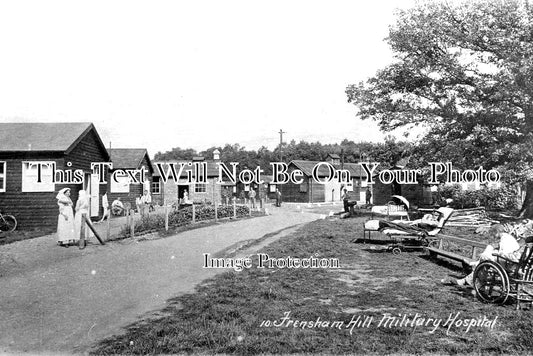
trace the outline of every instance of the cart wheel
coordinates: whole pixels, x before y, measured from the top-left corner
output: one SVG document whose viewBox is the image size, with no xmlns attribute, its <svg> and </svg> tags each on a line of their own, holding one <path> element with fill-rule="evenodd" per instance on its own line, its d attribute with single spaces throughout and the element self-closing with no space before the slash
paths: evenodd
<svg viewBox="0 0 533 356">
<path fill-rule="evenodd" d="M 403 252 L 402 251 L 399 247 L 396 247 L 392 248 L 392 254 L 395 255 L 399 255 Z"/>
<path fill-rule="evenodd" d="M 504 304 L 509 295 L 510 287 L 508 276 L 504 269 L 497 263 L 490 261 L 484 261 L 479 264 L 474 271 L 473 282 L 476 293 L 479 299 L 486 303 L 491 303 Z"/>
</svg>

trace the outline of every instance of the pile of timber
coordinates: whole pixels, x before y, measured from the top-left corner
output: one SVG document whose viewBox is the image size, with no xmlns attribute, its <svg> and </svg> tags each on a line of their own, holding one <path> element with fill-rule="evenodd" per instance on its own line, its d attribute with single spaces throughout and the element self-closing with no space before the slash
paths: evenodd
<svg viewBox="0 0 533 356">
<path fill-rule="evenodd" d="M 479 208 L 461 209 L 456 209 L 452 214 L 448 220 L 446 224 L 447 226 L 466 227 L 471 227 L 475 228 L 484 227 L 489 227 L 495 223 L 499 223 L 499 221 L 493 220 L 488 217 L 486 213 L 485 207 L 477 207 Z"/>
</svg>

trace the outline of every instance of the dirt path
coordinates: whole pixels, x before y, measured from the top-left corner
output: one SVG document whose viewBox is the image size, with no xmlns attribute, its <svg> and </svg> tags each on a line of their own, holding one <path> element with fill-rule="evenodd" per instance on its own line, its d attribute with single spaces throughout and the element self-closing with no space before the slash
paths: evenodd
<svg viewBox="0 0 533 356">
<path fill-rule="evenodd" d="M 0 298 L 2 305 L 0 311 L 0 352 L 53 352 L 70 353 L 87 351 L 94 342 L 102 338 L 121 331 L 122 328 L 145 314 L 163 307 L 168 299 L 179 294 L 192 291 L 199 282 L 224 270 L 202 269 L 202 253 L 215 253 L 243 241 L 262 237 L 266 234 L 317 219 L 319 215 L 292 211 L 290 208 L 274 209 L 272 215 L 253 219 L 221 224 L 184 232 L 174 236 L 156 240 L 137 242 L 131 240 L 109 243 L 104 246 L 92 245 L 83 250 L 72 247 L 68 249 L 57 247 L 53 236 L 49 236 L 20 242 L 0 247 Z"/>
</svg>

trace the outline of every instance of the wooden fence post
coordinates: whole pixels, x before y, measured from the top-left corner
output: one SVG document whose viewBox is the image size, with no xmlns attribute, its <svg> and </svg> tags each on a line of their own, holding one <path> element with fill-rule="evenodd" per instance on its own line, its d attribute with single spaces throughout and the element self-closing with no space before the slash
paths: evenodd
<svg viewBox="0 0 533 356">
<path fill-rule="evenodd" d="M 110 225 L 111 215 L 111 211 L 109 211 L 107 218 L 107 223 L 106 236 L 106 240 L 109 240 L 110 238 Z"/>
<path fill-rule="evenodd" d="M 130 223 L 131 223 L 130 227 L 131 237 L 134 238 L 135 223 L 134 214 L 131 213 L 134 210 L 130 210 L 131 220 Z"/>
<path fill-rule="evenodd" d="M 80 250 L 81 249 L 85 248 L 86 244 L 85 237 L 85 220 L 86 214 L 84 213 L 83 212 L 82 217 L 80 223 L 80 228 L 79 245 L 78 245 Z"/>
<path fill-rule="evenodd" d="M 236 218 L 236 202 L 234 198 L 233 201 L 233 218 Z"/>
<path fill-rule="evenodd" d="M 215 200 L 214 205 L 215 221 L 218 221 L 218 215 L 217 204 Z"/>
<path fill-rule="evenodd" d="M 250 204 L 249 209 L 249 215 L 251 218 L 252 214 L 252 204 Z"/>
<path fill-rule="evenodd" d="M 100 244 L 105 245 L 104 241 L 103 241 L 98 232 L 93 225 L 90 219 L 84 214 L 82 217 L 82 225 L 83 227 L 86 223 L 91 230 L 100 243 Z"/>
<path fill-rule="evenodd" d="M 169 218 L 168 205 L 165 205 L 165 230 L 168 231 L 169 227 Z"/>
<path fill-rule="evenodd" d="M 195 206 L 193 202 L 192 207 L 192 223 L 194 224 L 196 220 L 196 217 Z"/>
</svg>

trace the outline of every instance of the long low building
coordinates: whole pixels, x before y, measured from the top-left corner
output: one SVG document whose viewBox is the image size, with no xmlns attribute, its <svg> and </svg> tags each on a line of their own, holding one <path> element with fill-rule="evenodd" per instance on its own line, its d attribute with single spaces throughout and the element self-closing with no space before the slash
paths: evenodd
<svg viewBox="0 0 533 356">
<path fill-rule="evenodd" d="M 326 161 L 293 160 L 288 165 L 288 170 L 289 174 L 295 170 L 300 170 L 303 174 L 303 182 L 300 184 L 295 184 L 290 182 L 285 184 L 279 184 L 277 188 L 281 191 L 283 201 L 290 202 L 312 203 L 325 202 L 335 202 L 340 201 L 343 193 L 343 189 L 347 189 L 351 199 L 363 202 L 365 201 L 366 179 L 366 174 L 359 163 L 340 163 L 339 155 L 333 154 L 329 154 Z M 316 174 L 322 182 L 326 181 L 330 176 L 330 172 L 329 165 L 336 171 L 344 170 L 350 173 L 350 180 L 346 183 L 339 182 L 337 178 L 332 179 L 328 182 L 322 184 L 312 177 L 313 168 L 318 167 Z"/>
<path fill-rule="evenodd" d="M 75 204 L 79 190 L 84 189 L 91 195 L 90 216 L 96 218 L 102 214 L 101 199 L 107 190 L 107 185 L 101 185 L 96 177 L 92 175 L 91 162 L 110 162 L 110 157 L 100 137 L 92 123 L 0 123 L 0 210 L 15 216 L 21 229 L 44 227 L 52 227 L 57 225 L 58 207 L 56 197 L 58 190 L 67 187 L 71 189 L 71 198 Z M 84 183 L 75 184 L 58 182 L 65 179 L 69 173 L 81 169 Z M 52 162 L 60 173 L 56 172 L 56 184 L 52 179 Z M 41 181 L 37 180 L 40 172 Z M 43 162 L 40 166 L 34 163 Z"/>
</svg>

